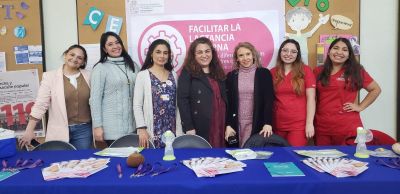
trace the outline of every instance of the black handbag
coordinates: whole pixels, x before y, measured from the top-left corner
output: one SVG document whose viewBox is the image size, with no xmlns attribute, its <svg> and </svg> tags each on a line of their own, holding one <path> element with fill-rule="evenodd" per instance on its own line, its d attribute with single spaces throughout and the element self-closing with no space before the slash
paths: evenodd
<svg viewBox="0 0 400 194">
<path fill-rule="evenodd" d="M 228 142 L 227 140 L 228 147 L 239 147 L 239 140 L 237 135 L 232 136 L 228 137 Z"/>
</svg>

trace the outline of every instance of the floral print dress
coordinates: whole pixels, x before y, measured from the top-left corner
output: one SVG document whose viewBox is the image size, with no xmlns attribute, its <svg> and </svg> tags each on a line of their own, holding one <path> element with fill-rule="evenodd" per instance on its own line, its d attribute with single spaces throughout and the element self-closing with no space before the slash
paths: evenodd
<svg viewBox="0 0 400 194">
<path fill-rule="evenodd" d="M 153 133 L 154 136 L 153 141 L 156 148 L 161 148 L 166 146 L 162 141 L 162 136 L 164 132 L 170 130 L 175 134 L 176 128 L 176 91 L 177 89 L 175 80 L 172 73 L 170 71 L 167 81 L 163 82 L 161 81 L 154 75 L 150 71 L 151 87 L 152 92 L 153 114 L 153 124 L 154 128 Z"/>
</svg>

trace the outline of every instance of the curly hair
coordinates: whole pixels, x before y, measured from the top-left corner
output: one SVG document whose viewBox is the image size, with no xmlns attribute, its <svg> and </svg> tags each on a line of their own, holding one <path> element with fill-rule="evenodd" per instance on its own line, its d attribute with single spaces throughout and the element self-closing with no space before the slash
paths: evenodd
<svg viewBox="0 0 400 194">
<path fill-rule="evenodd" d="M 195 40 L 191 43 L 186 55 L 185 59 L 183 64 L 185 69 L 194 77 L 198 77 L 204 74 L 202 67 L 198 63 L 195 58 L 196 47 L 200 44 L 206 44 L 211 48 L 212 54 L 212 59 L 210 64 L 209 65 L 210 73 L 210 77 L 216 80 L 221 80 L 219 81 L 225 80 L 226 76 L 215 48 L 214 47 L 212 43 L 208 38 L 204 37 L 200 37 Z"/>
</svg>

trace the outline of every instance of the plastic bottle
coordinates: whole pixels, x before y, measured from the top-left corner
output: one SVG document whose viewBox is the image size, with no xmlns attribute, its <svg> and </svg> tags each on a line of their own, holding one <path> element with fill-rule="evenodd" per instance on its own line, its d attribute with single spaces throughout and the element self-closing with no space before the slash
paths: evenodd
<svg viewBox="0 0 400 194">
<path fill-rule="evenodd" d="M 357 144 L 356 148 L 356 152 L 355 152 L 354 156 L 360 158 L 369 158 L 369 152 L 367 149 L 366 142 L 368 142 L 368 130 L 367 130 L 362 127 L 358 127 L 357 130 L 357 136 L 355 141 Z"/>
<path fill-rule="evenodd" d="M 175 137 L 174 133 L 169 130 L 163 133 L 162 140 L 165 144 L 165 150 L 163 160 L 167 161 L 171 161 L 176 159 L 174 155 L 174 151 L 172 146 L 173 140 L 174 142 Z"/>
</svg>

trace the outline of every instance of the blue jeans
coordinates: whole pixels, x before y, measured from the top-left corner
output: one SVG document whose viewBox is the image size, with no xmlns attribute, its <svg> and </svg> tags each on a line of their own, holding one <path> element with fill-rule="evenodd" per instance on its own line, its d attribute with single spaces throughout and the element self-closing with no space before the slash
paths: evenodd
<svg viewBox="0 0 400 194">
<path fill-rule="evenodd" d="M 93 135 L 92 132 L 92 124 L 90 123 L 84 123 L 80 124 L 74 125 L 69 126 L 69 137 L 70 135 L 69 143 L 70 143 L 78 149 L 88 149 L 92 148 Z"/>
</svg>

